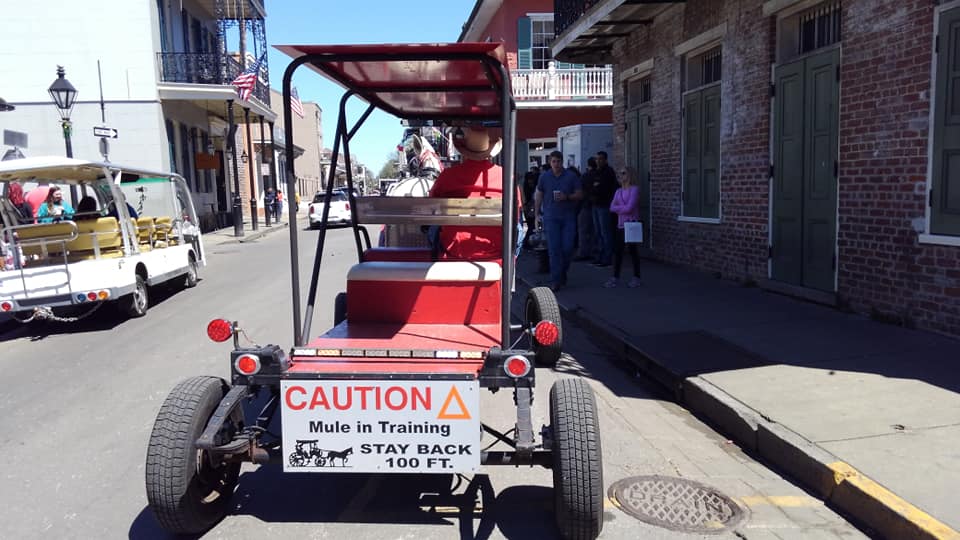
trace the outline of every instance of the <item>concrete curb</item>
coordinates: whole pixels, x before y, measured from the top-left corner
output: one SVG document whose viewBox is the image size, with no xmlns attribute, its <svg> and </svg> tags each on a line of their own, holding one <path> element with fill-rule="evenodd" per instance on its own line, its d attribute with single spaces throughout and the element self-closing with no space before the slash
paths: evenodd
<svg viewBox="0 0 960 540">
<path fill-rule="evenodd" d="M 232 244 L 249 242 L 260 239 L 265 236 L 281 230 L 286 230 L 289 226 L 289 222 L 282 222 L 278 225 L 274 224 L 268 228 L 264 226 L 256 231 L 245 232 L 244 236 L 239 238 L 235 237 L 226 237 L 226 239 L 220 239 L 215 243 L 218 245 Z"/>
<path fill-rule="evenodd" d="M 707 419 L 743 447 L 756 453 L 790 475 L 818 496 L 829 502 L 856 522 L 889 539 L 909 538 L 917 540 L 960 540 L 959 533 L 888 490 L 834 455 L 786 427 L 773 421 L 706 380 L 698 376 L 686 378 L 670 371 L 668 367 L 630 342 L 629 335 L 601 317 L 577 305 L 568 305 L 558 301 L 562 315 L 572 320 L 608 346 L 613 352 L 662 385 L 691 411 Z M 537 286 L 526 277 L 518 276 L 519 280 L 529 288 Z"/>
</svg>

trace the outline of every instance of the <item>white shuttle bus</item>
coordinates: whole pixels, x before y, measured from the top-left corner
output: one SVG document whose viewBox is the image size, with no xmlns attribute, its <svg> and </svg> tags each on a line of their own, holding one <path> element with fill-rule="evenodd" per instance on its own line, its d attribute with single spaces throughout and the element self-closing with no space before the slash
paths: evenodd
<svg viewBox="0 0 960 540">
<path fill-rule="evenodd" d="M 36 318 L 75 320 L 63 313 L 86 315 L 107 302 L 114 302 L 130 317 L 144 316 L 149 306 L 149 287 L 177 279 L 186 288 L 198 284 L 199 268 L 206 263 L 196 212 L 184 178 L 174 173 L 160 173 L 104 163 L 57 157 L 37 157 L 0 162 L 0 250 L 0 312 L 10 313 L 23 323 Z M 50 193 L 59 189 L 65 204 L 56 204 Z"/>
</svg>

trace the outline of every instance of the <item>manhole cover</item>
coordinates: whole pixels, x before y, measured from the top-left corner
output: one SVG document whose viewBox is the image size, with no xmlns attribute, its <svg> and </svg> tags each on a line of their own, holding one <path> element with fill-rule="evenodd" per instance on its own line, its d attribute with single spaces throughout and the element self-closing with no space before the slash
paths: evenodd
<svg viewBox="0 0 960 540">
<path fill-rule="evenodd" d="M 719 532 L 736 526 L 743 519 L 743 511 L 731 499 L 708 486 L 690 480 L 660 476 L 637 476 L 619 480 L 610 487 L 609 496 L 623 511 L 644 522 L 676 531 L 703 533 Z"/>
</svg>

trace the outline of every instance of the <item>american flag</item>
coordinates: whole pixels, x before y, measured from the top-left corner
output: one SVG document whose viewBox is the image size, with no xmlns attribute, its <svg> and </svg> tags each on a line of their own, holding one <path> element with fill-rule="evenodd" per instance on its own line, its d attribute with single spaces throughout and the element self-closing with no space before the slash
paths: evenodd
<svg viewBox="0 0 960 540">
<path fill-rule="evenodd" d="M 292 111 L 296 113 L 300 118 L 304 118 L 304 112 L 303 107 L 298 95 L 297 89 L 294 86 L 291 91 L 291 107 Z"/>
<path fill-rule="evenodd" d="M 245 71 L 240 74 L 230 83 L 236 87 L 240 99 L 247 102 L 255 87 L 257 82 L 260 66 L 265 56 L 261 56 L 257 61 L 248 67 Z"/>
</svg>

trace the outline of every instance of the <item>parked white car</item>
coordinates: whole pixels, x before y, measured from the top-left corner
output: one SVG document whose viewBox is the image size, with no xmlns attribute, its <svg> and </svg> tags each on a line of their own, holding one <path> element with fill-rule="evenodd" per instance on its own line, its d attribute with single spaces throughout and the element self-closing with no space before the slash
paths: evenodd
<svg viewBox="0 0 960 540">
<path fill-rule="evenodd" d="M 341 191 L 334 191 L 331 196 L 331 201 L 328 219 L 328 223 L 332 225 L 337 224 L 347 225 L 351 223 L 351 213 L 350 206 L 347 194 Z M 325 192 L 317 192 L 309 206 L 308 212 L 311 229 L 320 226 L 322 219 L 324 207 Z"/>
</svg>

